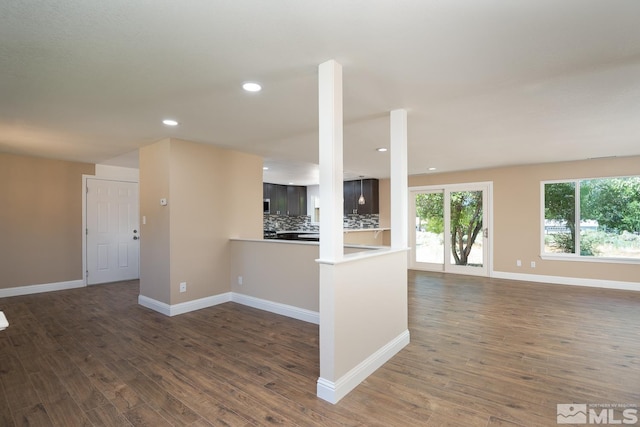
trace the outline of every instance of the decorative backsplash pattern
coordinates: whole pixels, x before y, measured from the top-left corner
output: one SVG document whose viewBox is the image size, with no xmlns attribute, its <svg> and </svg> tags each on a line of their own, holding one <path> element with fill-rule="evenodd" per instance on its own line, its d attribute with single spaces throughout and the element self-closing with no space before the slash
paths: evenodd
<svg viewBox="0 0 640 427">
<path fill-rule="evenodd" d="M 277 231 L 319 231 L 319 225 L 311 223 L 311 216 L 291 216 L 264 214 L 263 221 L 264 230 Z M 379 214 L 371 214 L 365 215 L 351 214 L 343 217 L 343 228 L 348 229 L 375 228 L 379 228 Z"/>
<path fill-rule="evenodd" d="M 343 226 L 346 229 L 377 228 L 379 227 L 379 214 L 368 214 L 364 215 L 356 214 L 350 214 L 343 218 L 344 223 Z"/>
<path fill-rule="evenodd" d="M 264 226 L 264 230 L 277 231 L 318 231 L 319 229 L 318 224 L 311 224 L 310 216 L 307 215 L 303 216 L 292 216 L 278 215 L 264 214 L 263 220 Z"/>
</svg>

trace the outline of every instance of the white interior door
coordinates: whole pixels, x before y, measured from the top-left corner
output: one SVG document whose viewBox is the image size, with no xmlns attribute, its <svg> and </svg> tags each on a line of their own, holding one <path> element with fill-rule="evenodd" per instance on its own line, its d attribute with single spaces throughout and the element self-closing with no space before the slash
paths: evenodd
<svg viewBox="0 0 640 427">
<path fill-rule="evenodd" d="M 425 187 L 410 190 L 410 215 L 415 226 L 410 229 L 410 237 L 411 253 L 410 266 L 414 269 L 486 276 L 489 276 L 490 254 L 489 226 L 490 222 L 490 183 L 480 183 L 476 184 L 452 185 L 437 187 Z"/>
<path fill-rule="evenodd" d="M 87 178 L 86 200 L 87 284 L 94 284 L 136 279 L 139 278 L 139 248 L 140 240 L 138 213 L 138 183 Z"/>
</svg>

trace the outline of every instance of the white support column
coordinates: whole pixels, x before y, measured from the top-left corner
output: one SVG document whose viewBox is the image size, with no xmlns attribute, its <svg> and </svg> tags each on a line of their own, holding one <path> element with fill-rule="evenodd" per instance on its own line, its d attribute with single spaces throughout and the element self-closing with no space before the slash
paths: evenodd
<svg viewBox="0 0 640 427">
<path fill-rule="evenodd" d="M 391 205 L 391 247 L 394 249 L 403 249 L 408 247 L 408 179 L 407 156 L 407 112 L 403 109 L 397 109 L 390 112 L 390 173 L 391 177 L 390 181 Z"/>
<path fill-rule="evenodd" d="M 342 98 L 342 68 L 336 61 L 330 60 L 319 65 L 319 186 L 320 201 L 322 208 L 319 233 L 320 237 L 319 248 L 320 275 L 319 300 L 320 315 L 319 324 L 320 374 L 317 385 L 319 397 L 335 403 L 333 391 L 327 394 L 326 390 L 333 390 L 336 379 L 335 363 L 336 353 L 336 307 L 335 282 L 336 266 L 343 258 L 343 121 Z"/>
<path fill-rule="evenodd" d="M 343 259 L 343 116 L 342 93 L 342 67 L 335 60 L 330 60 L 319 65 L 319 189 L 322 212 L 320 219 L 320 260 L 334 262 Z"/>
</svg>

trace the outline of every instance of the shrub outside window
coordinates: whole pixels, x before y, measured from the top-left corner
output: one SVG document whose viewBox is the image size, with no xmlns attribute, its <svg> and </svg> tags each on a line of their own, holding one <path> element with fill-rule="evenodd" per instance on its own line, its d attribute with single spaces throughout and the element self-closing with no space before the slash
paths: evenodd
<svg viewBox="0 0 640 427">
<path fill-rule="evenodd" d="M 640 176 L 556 181 L 543 182 L 543 221 L 542 256 L 575 257 L 582 259 L 602 259 L 634 261 L 640 261 Z"/>
</svg>

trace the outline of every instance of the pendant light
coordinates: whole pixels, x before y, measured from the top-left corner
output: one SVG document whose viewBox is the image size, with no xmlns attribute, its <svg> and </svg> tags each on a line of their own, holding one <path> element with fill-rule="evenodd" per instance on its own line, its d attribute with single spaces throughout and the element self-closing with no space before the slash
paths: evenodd
<svg viewBox="0 0 640 427">
<path fill-rule="evenodd" d="M 365 203 L 365 199 L 363 195 L 363 176 L 360 176 L 361 184 L 361 192 L 360 196 L 358 200 L 358 204 L 360 205 L 364 205 Z"/>
</svg>

